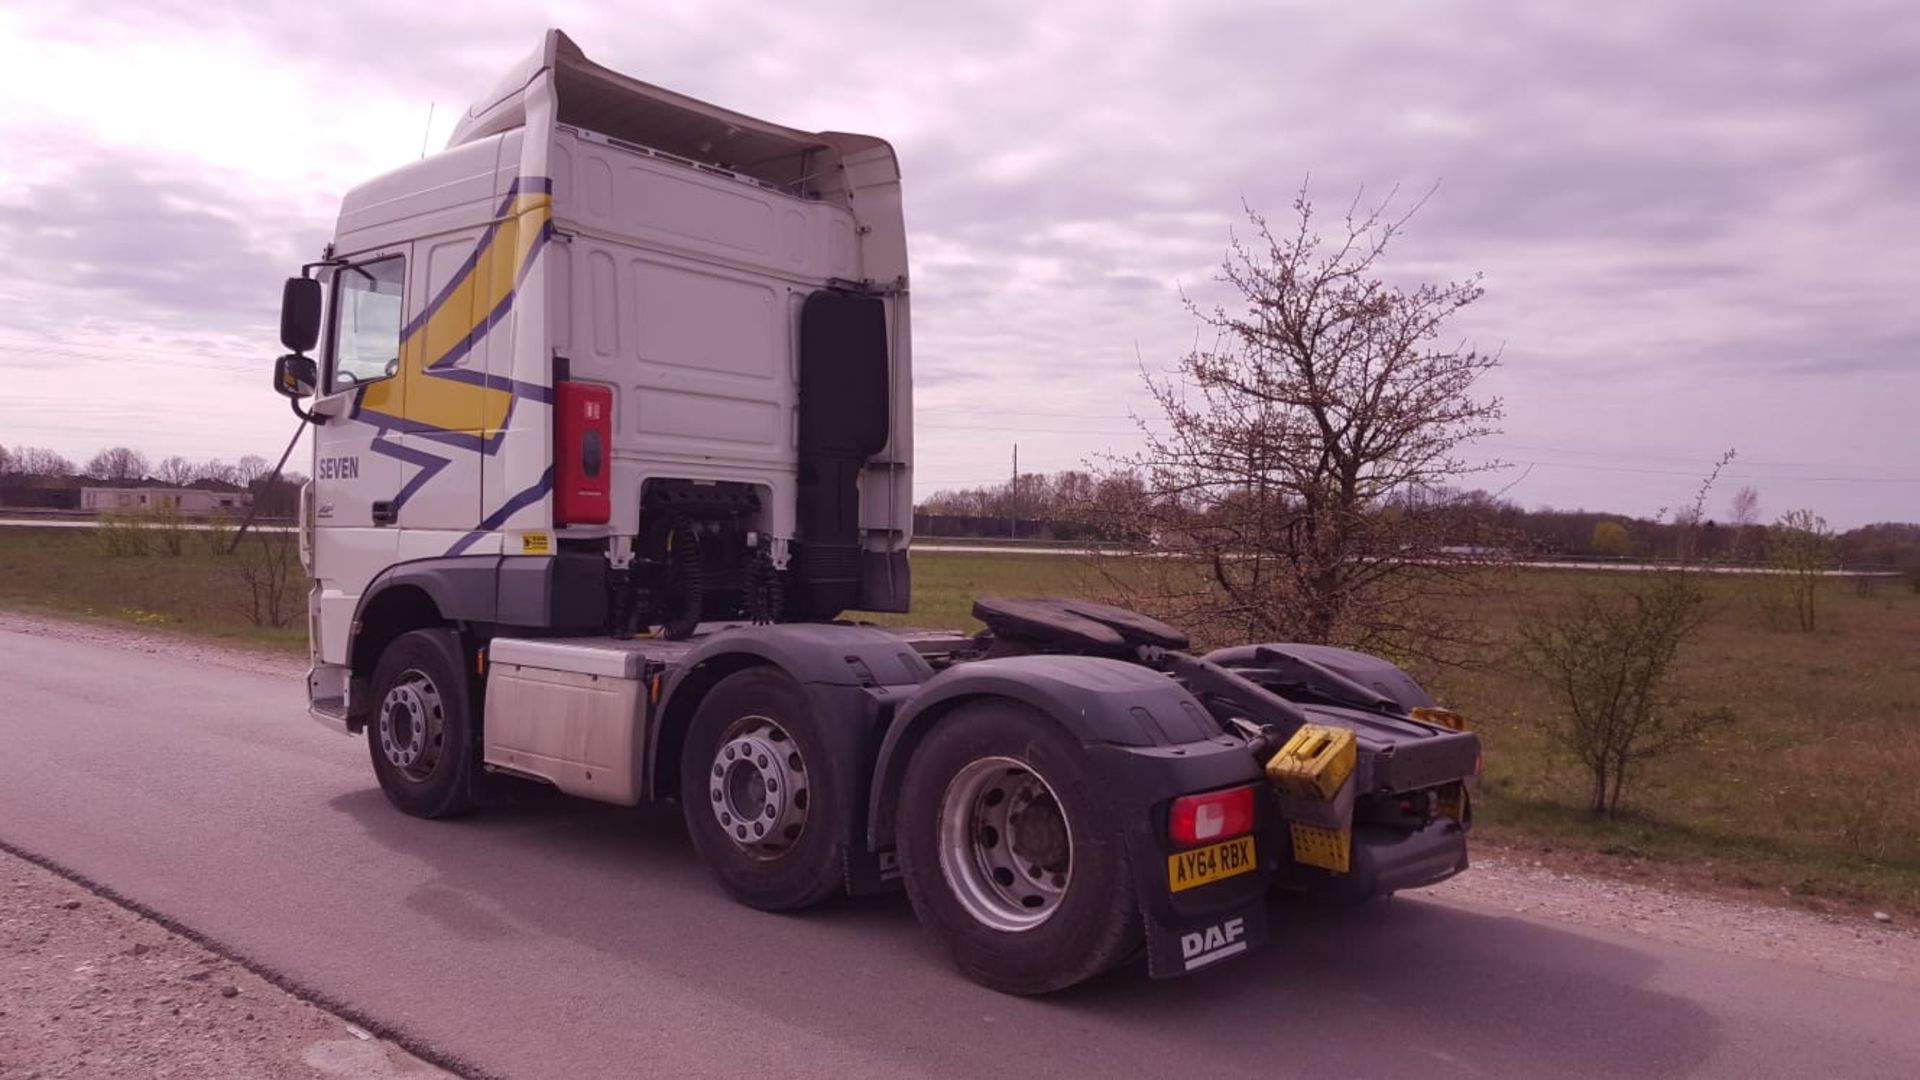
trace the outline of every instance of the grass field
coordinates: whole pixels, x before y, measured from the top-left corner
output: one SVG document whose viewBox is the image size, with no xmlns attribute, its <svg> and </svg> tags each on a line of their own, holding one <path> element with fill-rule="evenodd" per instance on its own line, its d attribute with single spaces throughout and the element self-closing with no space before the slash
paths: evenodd
<svg viewBox="0 0 1920 1080">
<path fill-rule="evenodd" d="M 235 560 L 214 554 L 209 543 L 214 534 L 186 532 L 180 536 L 180 555 L 107 556 L 98 531 L 83 529 L 0 527 L 0 607 L 49 611 L 92 619 L 186 632 L 194 636 L 305 651 L 304 606 L 308 583 L 296 561 L 285 586 L 295 618 L 284 628 L 257 627 L 247 618 L 247 590 L 236 575 Z M 158 545 L 157 535 L 146 539 Z"/>
<path fill-rule="evenodd" d="M 1583 815 L 1583 778 L 1554 745 L 1541 721 L 1553 707 L 1542 689 L 1515 669 L 1500 647 L 1489 649 L 1472 669 L 1427 676 L 1437 696 L 1471 716 L 1487 747 L 1487 772 L 1477 813 L 1490 836 L 1689 869 L 1730 885 L 1787 891 L 1805 903 L 1870 904 L 1920 914 L 1920 595 L 1889 581 L 1861 594 L 1851 582 L 1830 581 L 1820 599 L 1821 629 L 1812 634 L 1767 628 L 1752 597 L 1757 578 L 1711 577 L 1712 614 L 1700 642 L 1681 659 L 1680 687 L 1696 704 L 1730 706 L 1738 718 L 1705 745 L 1647 765 L 1629 793 L 1630 813 L 1611 823 L 1593 823 Z M 300 629 L 257 629 L 245 619 L 229 566 L 190 536 L 180 556 L 106 557 L 84 530 L 0 528 L 0 606 L 38 608 L 298 650 L 305 642 Z M 871 616 L 886 623 L 971 629 L 970 602 L 979 595 L 1073 595 L 1100 591 L 1094 560 L 1077 556 L 919 553 L 913 561 L 915 610 L 910 616 Z M 1513 573 L 1477 611 L 1460 612 L 1503 641 L 1526 616 L 1583 589 L 1608 588 L 1609 576 L 1595 572 L 1526 570 Z M 295 568 L 295 604 L 307 587 Z"/>
<path fill-rule="evenodd" d="M 1492 836 L 1687 866 L 1727 885 L 1787 891 L 1802 902 L 1890 906 L 1920 914 L 1920 596 L 1895 581 L 1877 581 L 1865 593 L 1849 580 L 1826 581 L 1819 600 L 1821 628 L 1812 634 L 1768 627 L 1757 598 L 1764 579 L 1740 575 L 1708 576 L 1712 612 L 1699 642 L 1680 659 L 1679 690 L 1697 706 L 1726 705 L 1737 719 L 1703 745 L 1645 765 L 1630 791 L 1628 812 L 1612 822 L 1594 823 L 1584 814 L 1584 778 L 1541 723 L 1554 707 L 1545 690 L 1514 666 L 1505 645 L 1520 622 L 1584 589 L 1605 589 L 1619 582 L 1606 572 L 1526 569 L 1514 572 L 1470 613 L 1496 643 L 1470 669 L 1423 673 L 1437 697 L 1472 716 L 1488 752 L 1479 819 Z M 874 619 L 934 627 L 971 628 L 970 598 L 980 595 L 1098 594 L 1095 560 L 1071 557 L 921 554 L 914 561 L 915 613 Z"/>
</svg>

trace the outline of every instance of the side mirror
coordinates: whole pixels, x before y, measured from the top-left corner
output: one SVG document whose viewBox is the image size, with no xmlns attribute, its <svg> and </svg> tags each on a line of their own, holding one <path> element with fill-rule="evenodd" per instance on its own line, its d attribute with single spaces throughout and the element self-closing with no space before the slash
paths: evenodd
<svg viewBox="0 0 1920 1080">
<path fill-rule="evenodd" d="M 283 292 L 280 334 L 283 346 L 299 354 L 313 349 L 317 343 L 322 313 L 321 285 L 318 281 L 304 276 L 287 279 Z"/>
<path fill-rule="evenodd" d="M 275 363 L 273 380 L 275 391 L 290 399 L 298 400 L 310 397 L 315 393 L 317 381 L 317 369 L 315 361 L 309 357 L 296 353 L 279 356 Z"/>
</svg>

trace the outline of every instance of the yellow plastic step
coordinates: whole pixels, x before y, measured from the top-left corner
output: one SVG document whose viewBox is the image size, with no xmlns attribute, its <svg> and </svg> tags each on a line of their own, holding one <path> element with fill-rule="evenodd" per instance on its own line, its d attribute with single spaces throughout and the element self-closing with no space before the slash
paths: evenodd
<svg viewBox="0 0 1920 1080">
<path fill-rule="evenodd" d="M 1281 793 L 1299 798 L 1332 801 L 1353 772 L 1357 761 L 1357 743 L 1354 733 L 1349 730 L 1305 723 L 1267 762 L 1264 770 L 1269 780 Z"/>
</svg>

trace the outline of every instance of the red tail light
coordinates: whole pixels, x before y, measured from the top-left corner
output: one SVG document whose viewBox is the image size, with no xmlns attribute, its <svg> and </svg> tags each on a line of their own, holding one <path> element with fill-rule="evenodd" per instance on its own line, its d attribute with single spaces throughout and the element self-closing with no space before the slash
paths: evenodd
<svg viewBox="0 0 1920 1080">
<path fill-rule="evenodd" d="M 1175 846 L 1184 848 L 1224 840 L 1243 835 L 1252 831 L 1255 817 L 1254 784 L 1222 790 L 1179 797 L 1170 806 L 1169 835 Z"/>
</svg>

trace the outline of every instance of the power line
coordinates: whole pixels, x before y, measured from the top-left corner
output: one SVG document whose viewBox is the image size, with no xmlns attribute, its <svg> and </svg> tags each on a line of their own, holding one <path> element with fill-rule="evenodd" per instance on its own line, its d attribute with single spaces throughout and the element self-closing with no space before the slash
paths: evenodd
<svg viewBox="0 0 1920 1080">
<path fill-rule="evenodd" d="M 1798 482 L 1891 484 L 1920 484 L 1920 477 L 1864 476 L 1811 476 L 1790 474 L 1726 473 L 1720 475 L 1727 479 Z M 1480 462 L 1479 465 L 1508 465 L 1525 464 L 1539 467 L 1680 477 L 1699 479 L 1705 475 L 1706 470 L 1668 470 L 1540 460 L 1530 460 L 1522 462 Z"/>
</svg>

